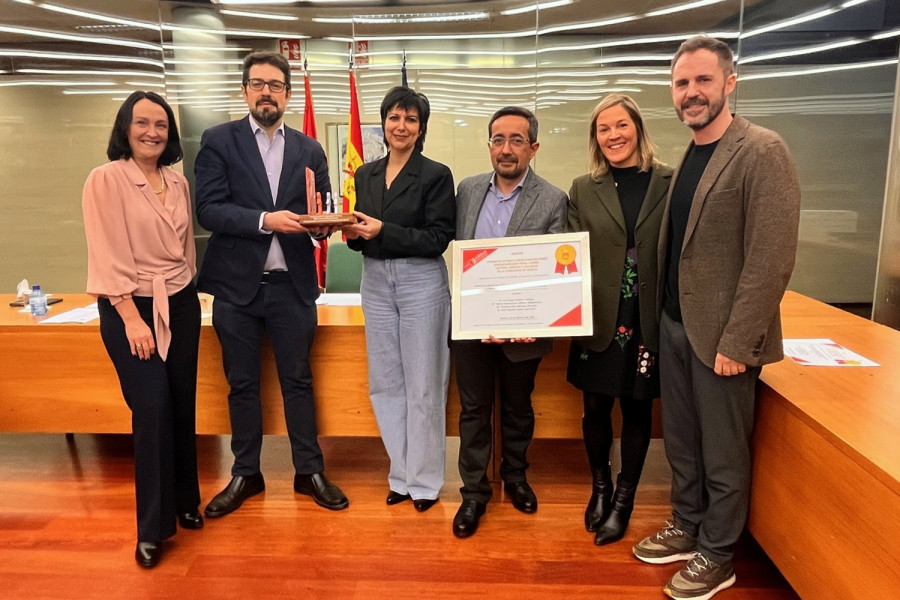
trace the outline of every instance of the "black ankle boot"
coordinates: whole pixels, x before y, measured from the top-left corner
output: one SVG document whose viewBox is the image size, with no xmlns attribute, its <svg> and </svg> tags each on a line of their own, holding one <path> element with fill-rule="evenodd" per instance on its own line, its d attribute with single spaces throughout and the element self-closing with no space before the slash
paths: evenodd
<svg viewBox="0 0 900 600">
<path fill-rule="evenodd" d="M 612 543 L 621 539 L 626 531 L 634 505 L 634 501 L 637 485 L 624 481 L 620 473 L 619 474 L 611 511 L 608 517 L 597 531 L 594 542 L 598 546 Z"/>
<path fill-rule="evenodd" d="M 608 517 L 612 500 L 613 492 L 613 487 L 610 468 L 608 465 L 600 469 L 592 469 L 592 493 L 585 511 L 584 517 L 586 530 L 589 532 L 595 532 L 599 527 Z"/>
</svg>

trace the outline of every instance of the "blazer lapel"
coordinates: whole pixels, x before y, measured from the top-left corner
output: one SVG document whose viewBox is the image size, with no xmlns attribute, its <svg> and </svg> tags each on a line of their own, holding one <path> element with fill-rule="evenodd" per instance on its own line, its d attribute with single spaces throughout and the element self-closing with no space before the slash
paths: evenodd
<svg viewBox="0 0 900 600">
<path fill-rule="evenodd" d="M 279 183 L 277 191 L 277 195 L 274 200 L 276 203 L 278 198 L 285 198 L 283 191 L 287 189 L 306 189 L 306 169 L 301 169 L 296 167 L 299 162 L 299 142 L 295 135 L 289 135 L 289 130 L 285 126 L 284 135 L 284 149 L 282 169 L 279 179 Z M 303 176 L 303 183 L 298 185 L 294 180 L 298 176 Z M 305 201 L 301 204 L 304 208 L 304 213 L 307 212 Z M 268 190 L 268 178 L 264 179 Z M 306 194 L 304 190 L 302 197 L 306 200 Z M 325 198 L 321 198 L 324 206 Z"/>
<path fill-rule="evenodd" d="M 248 164 L 256 182 L 264 194 L 262 197 L 268 199 L 268 205 L 263 208 L 267 209 L 274 205 L 274 202 L 262 158 L 249 119 L 249 115 L 238 122 L 235 132 L 235 142 L 240 152 L 244 159 Z M 287 146 L 285 149 L 285 157 L 287 157 Z"/>
<path fill-rule="evenodd" d="M 675 185 L 670 184 L 667 192 L 665 196 L 665 203 L 659 235 L 658 241 L 657 264 L 657 315 L 661 314 L 663 298 L 665 287 L 666 262 L 668 257 L 668 253 L 671 200 Z M 674 171 L 669 182 L 677 182 L 680 172 L 685 160 L 693 145 L 692 141 L 685 150 Z"/>
<path fill-rule="evenodd" d="M 614 179 L 611 173 L 607 173 L 593 188 L 603 208 L 609 213 L 624 233 L 625 227 L 624 216 Z"/>
<path fill-rule="evenodd" d="M 531 209 L 539 195 L 535 189 L 538 185 L 533 174 L 533 170 L 529 167 L 529 170 L 524 181 L 511 216 L 506 232 L 507 237 L 516 235 L 525 217 Z"/>
<path fill-rule="evenodd" d="M 405 191 L 419 179 L 420 171 L 422 163 L 422 156 L 420 152 L 414 151 L 393 181 L 388 189 L 384 193 L 382 204 L 382 214 L 395 199 L 403 195 Z"/>
<path fill-rule="evenodd" d="M 746 129 L 746 122 L 736 117 L 720 140 L 698 184 L 692 203 L 686 228 L 683 248 L 686 246 L 699 220 L 703 205 L 709 192 L 722 172 L 734 157 L 741 146 Z"/>
<path fill-rule="evenodd" d="M 464 218 L 463 234 L 462 239 L 473 239 L 478 219 L 490 182 L 491 174 L 486 174 L 478 177 L 477 183 L 467 199 L 466 204 L 466 212 Z"/>
<path fill-rule="evenodd" d="M 659 169 L 655 168 L 652 171 L 648 189 L 645 197 L 635 226 L 636 228 L 651 214 L 658 204 L 666 198 L 666 192 L 669 186 L 670 177 L 664 177 L 659 174 Z"/>
<path fill-rule="evenodd" d="M 387 158 L 382 158 L 375 163 L 364 181 L 357 181 L 357 191 L 361 188 L 367 190 L 366 197 L 370 198 L 373 206 L 365 208 L 372 211 L 370 215 L 377 218 L 383 217 L 384 211 L 385 186 L 386 179 L 385 175 Z M 360 174 L 357 170 L 357 178 Z M 356 197 L 359 198 L 359 192 Z"/>
</svg>

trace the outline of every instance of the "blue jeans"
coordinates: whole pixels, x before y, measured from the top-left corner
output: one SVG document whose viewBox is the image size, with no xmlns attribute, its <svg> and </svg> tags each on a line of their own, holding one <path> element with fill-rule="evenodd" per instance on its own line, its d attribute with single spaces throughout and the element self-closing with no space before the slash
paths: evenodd
<svg viewBox="0 0 900 600">
<path fill-rule="evenodd" d="M 362 307 L 365 315 L 370 397 L 383 441 L 391 463 L 388 479 L 391 491 L 411 495 L 413 499 L 437 499 L 444 482 L 446 423 L 446 404 L 449 374 L 449 354 L 448 339 L 450 303 L 447 269 L 443 258 L 378 259 L 365 257 L 361 289 Z"/>
</svg>

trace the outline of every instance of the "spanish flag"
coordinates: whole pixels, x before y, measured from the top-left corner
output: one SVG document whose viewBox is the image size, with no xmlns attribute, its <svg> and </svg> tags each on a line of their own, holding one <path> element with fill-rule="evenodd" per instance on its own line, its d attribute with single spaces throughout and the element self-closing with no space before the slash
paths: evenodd
<svg viewBox="0 0 900 600">
<path fill-rule="evenodd" d="M 354 210 L 356 200 L 355 181 L 355 171 L 364 164 L 362 138 L 360 120 L 360 115 L 357 96 L 354 72 L 350 70 L 350 105 L 349 128 L 346 152 L 343 171 L 346 176 L 342 191 L 342 198 L 343 212 L 350 212 Z"/>
</svg>

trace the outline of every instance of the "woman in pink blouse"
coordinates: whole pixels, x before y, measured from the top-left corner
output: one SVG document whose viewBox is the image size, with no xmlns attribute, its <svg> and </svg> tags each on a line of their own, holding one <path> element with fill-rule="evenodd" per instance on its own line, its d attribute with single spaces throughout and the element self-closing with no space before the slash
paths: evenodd
<svg viewBox="0 0 900 600">
<path fill-rule="evenodd" d="M 85 183 L 82 202 L 88 250 L 88 293 L 98 297 L 101 336 L 118 375 L 124 398 L 131 411 L 134 442 L 138 542 L 134 556 L 140 566 L 152 569 L 162 556 L 162 542 L 176 533 L 176 520 L 185 529 L 200 529 L 204 522 L 197 508 L 200 502 L 195 439 L 195 409 L 200 307 L 193 280 L 196 271 L 195 250 L 188 181 L 168 166 L 183 159 L 174 113 L 165 100 L 153 92 L 133 92 L 118 111 L 107 150 L 109 162 L 93 170 Z"/>
</svg>

